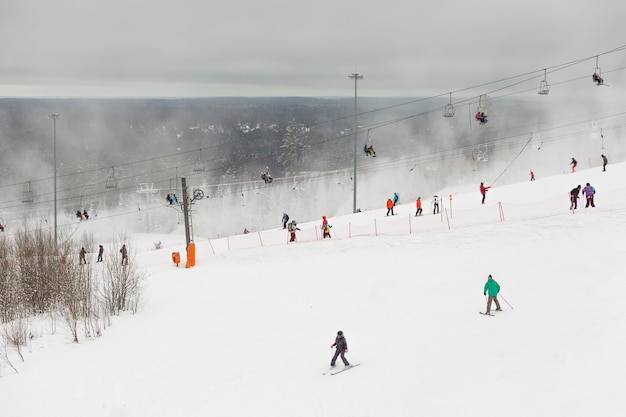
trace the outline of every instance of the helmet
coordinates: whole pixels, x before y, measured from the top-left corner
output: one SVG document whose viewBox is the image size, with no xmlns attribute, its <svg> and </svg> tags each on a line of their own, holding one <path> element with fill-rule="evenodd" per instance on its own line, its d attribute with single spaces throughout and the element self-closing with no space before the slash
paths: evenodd
<svg viewBox="0 0 626 417">
<path fill-rule="evenodd" d="M 340 336 L 343 336 L 343 332 L 344 331 L 340 330 L 336 333 Z"/>
</svg>

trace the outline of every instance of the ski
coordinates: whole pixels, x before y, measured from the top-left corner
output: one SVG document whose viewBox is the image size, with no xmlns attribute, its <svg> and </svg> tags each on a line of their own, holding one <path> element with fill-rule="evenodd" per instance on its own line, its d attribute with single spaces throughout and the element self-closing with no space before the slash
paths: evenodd
<svg viewBox="0 0 626 417">
<path fill-rule="evenodd" d="M 494 316 L 496 315 L 488 313 L 480 312 L 479 310 L 479 314 L 484 315 L 490 316 Z"/>
<path fill-rule="evenodd" d="M 358 363 L 356 364 L 347 366 L 342 369 L 338 370 L 334 372 L 330 372 L 330 375 L 335 375 L 340 373 L 351 369 L 355 367 L 360 365 L 360 363 Z"/>
</svg>

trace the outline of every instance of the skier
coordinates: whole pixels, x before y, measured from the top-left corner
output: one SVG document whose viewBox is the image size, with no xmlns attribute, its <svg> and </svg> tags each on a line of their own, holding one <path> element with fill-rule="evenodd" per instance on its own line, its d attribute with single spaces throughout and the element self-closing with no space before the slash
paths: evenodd
<svg viewBox="0 0 626 417">
<path fill-rule="evenodd" d="M 4 232 L 4 227 L 0 222 L 0 232 Z"/>
<path fill-rule="evenodd" d="M 331 346 L 331 348 L 336 347 L 335 353 L 331 361 L 331 367 L 334 367 L 337 359 L 340 356 L 345 366 L 350 366 L 349 362 L 345 357 L 345 353 L 348 352 L 347 340 L 344 338 L 343 331 L 339 330 L 337 333 L 337 336 L 334 343 Z"/>
<path fill-rule="evenodd" d="M 84 220 L 86 220 L 90 217 L 89 216 L 87 212 L 86 210 L 87 209 L 83 210 L 83 215 L 82 213 Z"/>
<path fill-rule="evenodd" d="M 589 184 L 591 183 L 586 183 L 586 188 L 585 186 L 582 192 L 586 197 L 586 206 L 584 207 L 588 208 L 590 204 L 593 207 L 595 207 L 594 201 L 595 189 L 594 187 Z"/>
<path fill-rule="evenodd" d="M 295 220 L 291 220 L 293 221 L 288 225 L 288 230 L 290 234 L 290 242 L 294 242 L 296 239 L 296 231 L 297 231 L 301 230 L 297 227 L 297 224 Z"/>
<path fill-rule="evenodd" d="M 570 172 L 575 172 L 576 166 L 577 166 L 577 162 L 575 158 L 572 157 L 572 159 L 570 163 L 571 166 L 572 164 L 572 171 Z"/>
<path fill-rule="evenodd" d="M 86 252 L 83 246 L 80 251 L 79 258 L 79 263 L 82 264 L 87 264 L 86 259 Z"/>
<path fill-rule="evenodd" d="M 392 215 L 394 215 L 393 210 L 394 204 L 392 200 L 393 199 L 388 199 L 386 204 L 387 208 L 387 214 L 385 215 L 389 216 L 390 211 Z"/>
<path fill-rule="evenodd" d="M 607 171 L 606 170 L 606 165 L 608 164 L 608 160 L 606 156 L 603 154 L 601 155 L 603 162 L 603 172 Z"/>
<path fill-rule="evenodd" d="M 125 262 L 127 266 L 128 264 L 128 254 L 127 249 L 125 244 L 123 244 L 122 249 L 121 247 L 120 252 L 122 256 L 122 264 L 123 266 Z"/>
<path fill-rule="evenodd" d="M 435 214 L 439 213 L 439 197 L 436 195 L 434 195 L 432 200 L 431 203 L 433 207 L 433 214 Z"/>
<path fill-rule="evenodd" d="M 417 197 L 416 204 L 416 212 L 415 216 L 421 215 L 422 213 L 421 197 Z"/>
<path fill-rule="evenodd" d="M 479 189 L 482 196 L 482 200 L 481 204 L 485 204 L 486 193 L 490 187 L 491 186 L 484 186 L 483 182 L 481 182 L 480 185 Z"/>
<path fill-rule="evenodd" d="M 289 220 L 289 217 L 287 213 L 283 213 L 282 221 L 283 225 L 283 229 L 285 229 L 287 228 L 287 224 Z"/>
<path fill-rule="evenodd" d="M 571 190 L 570 193 L 570 202 L 571 200 L 570 210 L 573 210 L 577 209 L 577 201 L 579 197 L 579 194 L 581 190 L 581 185 L 578 185 L 578 186 Z"/>
<path fill-rule="evenodd" d="M 396 206 L 399 200 L 399 195 L 396 191 L 393 195 L 393 205 Z"/>
<path fill-rule="evenodd" d="M 102 258 L 104 250 L 103 245 L 99 245 L 99 248 L 97 262 L 102 262 L 103 260 Z"/>
<path fill-rule="evenodd" d="M 493 279 L 491 274 L 490 274 L 487 281 L 484 286 L 484 295 L 486 296 L 488 292 L 487 306 L 485 315 L 486 314 L 489 316 L 492 302 L 495 301 L 496 307 L 496 311 L 501 311 L 501 309 L 497 296 L 500 290 L 500 285 Z"/>
<path fill-rule="evenodd" d="M 533 171 L 531 169 L 530 174 L 530 181 L 535 181 L 535 176 Z"/>
<path fill-rule="evenodd" d="M 327 218 L 328 217 L 324 216 L 322 218 L 322 223 L 321 228 L 323 232 L 323 238 L 331 238 L 330 230 L 332 227 L 328 222 Z"/>
</svg>

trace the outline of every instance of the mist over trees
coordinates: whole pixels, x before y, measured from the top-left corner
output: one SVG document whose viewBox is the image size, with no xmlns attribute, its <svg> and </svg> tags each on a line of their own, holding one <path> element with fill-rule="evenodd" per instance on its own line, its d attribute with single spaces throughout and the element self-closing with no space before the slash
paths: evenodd
<svg viewBox="0 0 626 417">
<path fill-rule="evenodd" d="M 166 193 L 180 193 L 180 176 L 190 177 L 190 183 L 204 190 L 212 214 L 231 211 L 234 206 L 242 207 L 237 226 L 207 223 L 202 226 L 223 235 L 248 226 L 265 227 L 274 211 L 297 210 L 302 206 L 328 213 L 351 212 L 352 172 L 356 155 L 359 175 L 359 206 L 364 209 L 376 207 L 396 191 L 406 196 L 432 195 L 448 185 L 462 181 L 515 181 L 534 168 L 539 176 L 561 171 L 571 157 L 600 157 L 600 128 L 608 139 L 622 134 L 619 121 L 594 120 L 587 111 L 588 103 L 546 101 L 544 97 L 476 100 L 461 101 L 453 118 L 441 117 L 447 98 L 429 99 L 358 98 L 356 137 L 354 130 L 354 102 L 352 98 L 216 98 L 194 99 L 0 99 L 0 185 L 4 198 L 0 206 L 0 221 L 49 219 L 53 200 L 54 152 L 52 112 L 60 114 L 56 124 L 57 198 L 60 212 L 69 222 L 77 210 L 95 212 L 116 209 L 141 210 L 164 203 Z M 149 231 L 154 224 L 169 229 L 173 215 L 141 215 L 142 230 Z M 263 186 L 260 175 L 269 170 L 275 180 L 272 189 Z M 482 126 L 473 117 L 479 107 L 487 112 L 489 122 Z M 366 157 L 362 149 L 366 143 L 375 146 L 376 158 Z M 28 191 L 33 195 L 32 203 L 23 197 Z M 615 140 L 605 143 L 615 147 Z"/>
</svg>

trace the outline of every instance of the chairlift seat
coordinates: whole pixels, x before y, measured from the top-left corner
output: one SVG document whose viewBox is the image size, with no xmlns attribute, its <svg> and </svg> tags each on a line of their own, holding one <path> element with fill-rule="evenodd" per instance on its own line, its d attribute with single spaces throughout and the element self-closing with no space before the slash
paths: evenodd
<svg viewBox="0 0 626 417">
<path fill-rule="evenodd" d="M 550 85 L 548 84 L 546 80 L 544 80 L 540 82 L 540 86 L 539 89 L 538 94 L 542 95 L 546 95 L 549 94 L 550 89 Z"/>
<path fill-rule="evenodd" d="M 204 161 L 200 160 L 197 160 L 194 164 L 193 171 L 197 172 L 201 172 L 205 171 Z"/>
<path fill-rule="evenodd" d="M 109 176 L 106 181 L 106 183 L 105 187 L 108 189 L 112 189 L 117 188 L 117 179 L 111 176 Z"/>
<path fill-rule="evenodd" d="M 444 111 L 444 117 L 453 117 L 455 113 L 455 110 L 453 105 L 451 104 L 449 104 L 445 106 Z"/>
</svg>

